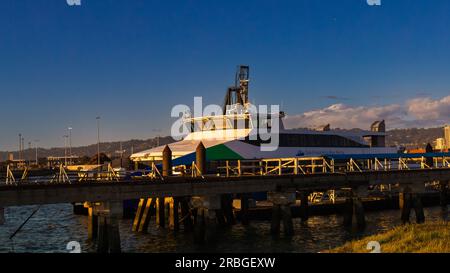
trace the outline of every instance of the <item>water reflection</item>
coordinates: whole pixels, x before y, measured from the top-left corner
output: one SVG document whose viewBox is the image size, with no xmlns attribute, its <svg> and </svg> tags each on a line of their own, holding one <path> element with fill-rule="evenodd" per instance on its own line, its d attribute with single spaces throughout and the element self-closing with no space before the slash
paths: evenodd
<svg viewBox="0 0 450 273">
<path fill-rule="evenodd" d="M 399 210 L 392 211 L 372 212 L 367 212 L 367 228 L 363 231 L 356 232 L 345 228 L 342 224 L 342 219 L 339 215 L 321 216 L 313 216 L 305 223 L 298 219 L 294 219 L 295 234 L 290 240 L 282 235 L 277 238 L 270 235 L 270 222 L 266 221 L 252 222 L 248 227 L 238 224 L 232 227 L 217 230 L 217 240 L 213 243 L 203 246 L 195 245 L 191 234 L 182 232 L 175 234 L 151 224 L 148 234 L 139 234 L 131 232 L 132 220 L 125 219 L 120 222 L 120 228 L 123 252 L 229 252 L 292 252 L 296 253 L 317 252 L 327 249 L 337 247 L 350 240 L 388 230 L 393 227 L 401 224 Z M 68 252 L 65 247 L 69 241 L 79 241 L 84 252 L 95 252 L 95 246 L 87 240 L 87 217 L 74 215 L 72 205 L 68 204 L 43 205 L 35 215 L 11 241 L 9 237 L 32 212 L 37 206 L 11 207 L 5 209 L 6 224 L 0 227 L 0 252 Z M 425 214 L 427 221 L 438 221 L 441 216 L 441 208 L 425 208 Z M 413 212 L 411 220 L 415 216 Z"/>
</svg>

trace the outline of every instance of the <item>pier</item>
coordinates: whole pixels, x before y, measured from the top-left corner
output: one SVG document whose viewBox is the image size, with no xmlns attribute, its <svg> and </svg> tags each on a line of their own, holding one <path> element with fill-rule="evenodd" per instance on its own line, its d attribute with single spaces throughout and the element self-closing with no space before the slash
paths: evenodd
<svg viewBox="0 0 450 273">
<path fill-rule="evenodd" d="M 425 191 L 426 184 L 432 184 L 440 191 L 442 208 L 447 207 L 447 195 L 450 178 L 449 154 L 383 155 L 369 158 L 361 156 L 345 157 L 341 156 L 312 158 L 268 159 L 263 160 L 212 162 L 217 166 L 211 171 L 211 162 L 207 162 L 203 144 L 198 146 L 195 160 L 191 166 L 174 166 L 170 149 L 166 147 L 161 165 L 152 164 L 153 168 L 147 175 L 134 178 L 120 179 L 109 167 L 106 175 L 95 176 L 78 174 L 78 180 L 70 180 L 63 167 L 50 179 L 38 183 L 10 179 L 8 183 L 0 185 L 0 220 L 3 220 L 3 207 L 12 206 L 83 202 L 88 209 L 89 215 L 88 233 L 91 240 L 97 240 L 98 252 L 120 252 L 120 237 L 117 220 L 121 217 L 123 200 L 139 199 L 139 205 L 130 232 L 145 232 L 153 218 L 155 223 L 162 228 L 167 228 L 177 232 L 181 229 L 188 232 L 192 232 L 196 243 L 206 243 L 214 239 L 214 230 L 222 226 L 232 225 L 236 221 L 233 210 L 232 199 L 240 199 L 240 219 L 244 225 L 249 222 L 248 216 L 250 194 L 261 192 L 267 193 L 267 201 L 272 203 L 271 232 L 275 237 L 282 233 L 288 237 L 294 233 L 291 206 L 299 201 L 302 221 L 308 221 L 308 199 L 312 193 L 339 190 L 346 192 L 343 216 L 343 225 L 364 228 L 366 222 L 362 198 L 366 197 L 370 187 L 396 187 L 400 195 L 401 218 L 405 223 L 410 221 L 411 210 L 415 210 L 416 222 L 421 223 L 425 221 L 421 196 Z"/>
</svg>

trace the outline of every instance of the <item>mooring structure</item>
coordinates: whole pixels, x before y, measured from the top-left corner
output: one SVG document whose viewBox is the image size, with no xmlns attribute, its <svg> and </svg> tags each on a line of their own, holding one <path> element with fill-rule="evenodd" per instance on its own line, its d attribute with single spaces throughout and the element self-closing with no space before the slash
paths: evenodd
<svg viewBox="0 0 450 273">
<path fill-rule="evenodd" d="M 362 228 L 367 224 L 361 198 L 368 196 L 368 188 L 384 185 L 394 185 L 399 189 L 400 197 L 401 219 L 409 223 L 411 210 L 415 210 L 416 220 L 419 224 L 425 221 L 421 199 L 426 184 L 436 184 L 440 192 L 442 209 L 447 208 L 448 192 L 450 177 L 449 153 L 442 153 L 359 156 L 355 155 L 307 158 L 286 158 L 243 161 L 239 160 L 215 162 L 214 172 L 209 170 L 211 164 L 206 161 L 205 147 L 200 143 L 196 151 L 195 161 L 189 166 L 173 166 L 172 153 L 168 146 L 164 149 L 162 162 L 158 165 L 152 164 L 153 168 L 147 175 L 134 179 L 121 179 L 113 173 L 94 177 L 88 175 L 78 174 L 78 180 L 67 181 L 63 168 L 58 170 L 59 175 L 41 183 L 13 180 L 10 176 L 8 183 L 0 186 L 0 221 L 4 221 L 4 207 L 28 205 L 83 202 L 89 213 L 88 235 L 90 239 L 95 240 L 99 252 L 120 252 L 121 248 L 118 222 L 122 214 L 122 205 L 124 200 L 137 199 L 139 204 L 130 232 L 146 232 L 153 217 L 155 225 L 171 229 L 176 232 L 182 229 L 193 234 L 196 243 L 203 243 L 213 239 L 215 230 L 222 226 L 231 225 L 236 222 L 233 209 L 233 200 L 239 199 L 242 224 L 248 224 L 249 199 L 253 193 L 262 192 L 267 193 L 267 198 L 272 204 L 271 233 L 277 237 L 281 232 L 281 226 L 286 237 L 295 233 L 290 206 L 299 201 L 302 213 L 302 219 L 306 221 L 308 217 L 308 197 L 313 192 L 340 190 L 346 192 L 345 210 L 343 216 L 345 225 Z M 107 172 L 114 172 L 109 167 Z"/>
</svg>

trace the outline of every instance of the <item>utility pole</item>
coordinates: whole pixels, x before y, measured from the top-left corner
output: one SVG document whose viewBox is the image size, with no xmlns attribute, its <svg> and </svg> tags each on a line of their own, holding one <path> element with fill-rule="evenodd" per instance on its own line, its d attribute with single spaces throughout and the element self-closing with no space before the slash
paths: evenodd
<svg viewBox="0 0 450 273">
<path fill-rule="evenodd" d="M 100 164 L 100 116 L 98 116 L 97 118 L 96 116 L 97 124 L 97 155 L 98 159 L 97 162 L 99 166 Z"/>
</svg>

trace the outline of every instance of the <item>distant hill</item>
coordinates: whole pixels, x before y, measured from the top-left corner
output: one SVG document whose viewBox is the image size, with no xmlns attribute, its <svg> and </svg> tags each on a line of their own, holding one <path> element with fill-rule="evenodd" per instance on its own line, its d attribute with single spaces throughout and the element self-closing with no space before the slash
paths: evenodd
<svg viewBox="0 0 450 273">
<path fill-rule="evenodd" d="M 137 152 L 152 148 L 159 144 L 162 145 L 174 142 L 172 138 L 168 136 L 157 138 L 157 137 L 144 140 L 138 140 L 134 139 L 132 140 L 122 141 L 122 149 L 125 150 L 124 157 L 131 155 L 132 151 Z M 115 152 L 120 150 L 120 141 L 116 142 L 106 142 L 100 143 L 100 151 L 110 158 L 118 157 L 120 155 Z M 82 157 L 85 156 L 92 157 L 97 154 L 97 144 L 92 144 L 92 145 L 77 147 L 72 147 L 72 154 Z M 64 147 L 58 147 L 56 148 L 50 148 L 48 149 L 38 148 L 38 158 L 45 158 L 49 156 L 64 156 L 65 152 Z M 35 149 L 25 149 L 24 154 L 26 160 L 35 160 Z M 8 152 L 2 151 L 4 152 L 0 152 L 0 161 L 7 160 Z M 19 156 L 16 150 L 14 154 L 15 159 Z"/>
<path fill-rule="evenodd" d="M 438 128 L 420 128 L 398 129 L 389 130 L 387 133 L 387 146 L 403 146 L 409 148 L 424 148 L 428 142 L 429 143 L 433 144 L 436 138 L 443 137 L 443 127 Z M 137 152 L 145 150 L 157 146 L 158 142 L 158 138 L 152 138 L 145 140 L 137 140 L 135 139 L 122 142 L 122 146 L 125 151 L 124 157 L 128 157 L 132 151 Z M 96 155 L 97 151 L 97 144 L 93 144 L 91 145 L 72 148 L 72 154 L 80 157 L 85 156 L 91 157 Z M 113 159 L 119 155 L 115 152 L 120 149 L 120 142 L 106 142 L 100 144 L 100 151 Z M 50 156 L 64 156 L 64 147 L 46 149 L 38 148 L 38 154 L 39 158 L 42 158 Z M 35 149 L 28 149 L 24 152 L 26 160 L 35 160 Z M 162 145 L 174 142 L 174 140 L 169 136 L 159 137 L 159 144 Z M 0 161 L 3 161 L 7 159 L 8 152 L 0 152 Z M 345 131 L 356 131 L 359 129 L 353 129 Z M 17 159 L 17 151 L 13 154 Z M 335 129 L 339 131 L 344 129 Z"/>
<path fill-rule="evenodd" d="M 387 131 L 387 145 L 403 146 L 409 148 L 425 148 L 428 142 L 433 145 L 436 139 L 444 137 L 444 130 L 442 126 L 438 128 L 419 128 L 399 129 L 395 129 Z"/>
</svg>

